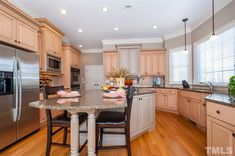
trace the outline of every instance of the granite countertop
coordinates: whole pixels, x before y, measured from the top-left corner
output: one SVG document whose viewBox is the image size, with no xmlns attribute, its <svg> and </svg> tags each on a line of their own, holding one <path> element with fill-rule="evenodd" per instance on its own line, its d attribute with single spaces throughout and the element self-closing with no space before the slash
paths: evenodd
<svg viewBox="0 0 235 156">
<path fill-rule="evenodd" d="M 204 100 L 208 101 L 224 105 L 232 107 L 235 107 L 235 97 L 234 99 L 227 94 L 224 94 L 214 93 L 210 95 L 204 98 L 206 99 Z"/>
<path fill-rule="evenodd" d="M 156 93 L 156 90 L 152 88 L 137 88 L 137 89 L 134 95 L 138 95 L 149 94 Z"/>
<path fill-rule="evenodd" d="M 165 87 L 151 86 L 142 86 L 138 85 L 140 86 L 136 86 L 136 88 L 142 88 L 140 89 L 144 88 L 142 89 L 146 88 L 159 89 L 176 89 L 184 91 L 188 91 L 201 93 L 205 93 L 212 94 L 213 92 L 207 89 L 192 88 L 184 89 L 185 88 L 175 87 Z"/>
<path fill-rule="evenodd" d="M 77 98 L 53 98 L 40 101 L 37 101 L 29 103 L 30 106 L 37 108 L 49 109 L 56 110 L 62 110 L 86 112 L 87 111 L 99 109 L 107 109 L 118 108 L 122 108 L 127 106 L 126 99 L 124 98 L 113 99 L 107 98 L 103 98 L 103 91 L 101 90 L 95 90 L 97 91 L 81 92 L 80 91 L 81 97 Z"/>
</svg>

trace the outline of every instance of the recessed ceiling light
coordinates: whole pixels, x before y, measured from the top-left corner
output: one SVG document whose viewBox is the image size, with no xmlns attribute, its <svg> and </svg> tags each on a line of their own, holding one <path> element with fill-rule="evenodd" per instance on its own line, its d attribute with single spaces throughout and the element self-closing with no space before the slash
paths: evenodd
<svg viewBox="0 0 235 156">
<path fill-rule="evenodd" d="M 153 29 L 157 29 L 158 28 L 155 24 L 153 27 Z"/>
<path fill-rule="evenodd" d="M 102 10 L 104 12 L 108 12 L 110 10 L 106 7 L 103 7 Z"/>
<path fill-rule="evenodd" d="M 80 43 L 79 47 L 82 48 L 83 47 Z"/>
<path fill-rule="evenodd" d="M 78 29 L 78 32 L 81 32 L 79 33 L 83 32 L 83 29 Z"/>
<path fill-rule="evenodd" d="M 130 5 L 126 5 L 125 7 L 125 11 L 126 10 L 128 11 L 132 9 L 132 6 Z"/>
<path fill-rule="evenodd" d="M 117 31 L 120 29 L 117 27 L 115 27 L 114 30 Z"/>
<path fill-rule="evenodd" d="M 66 13 L 67 15 L 67 11 L 63 9 L 60 10 L 61 14 L 65 15 Z"/>
</svg>

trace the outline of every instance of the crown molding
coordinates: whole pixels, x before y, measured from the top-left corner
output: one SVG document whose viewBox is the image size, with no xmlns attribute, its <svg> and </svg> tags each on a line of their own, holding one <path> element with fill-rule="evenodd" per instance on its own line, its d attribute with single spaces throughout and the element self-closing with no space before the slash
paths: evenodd
<svg viewBox="0 0 235 156">
<path fill-rule="evenodd" d="M 164 40 L 168 40 L 179 36 L 184 35 L 184 29 L 181 29 L 175 32 L 171 33 L 170 33 L 166 35 L 164 35 Z M 186 27 L 186 33 L 191 33 L 192 31 L 190 27 Z"/>
<path fill-rule="evenodd" d="M 102 40 L 103 45 L 126 45 L 146 43 L 162 43 L 163 41 L 163 39 L 161 38 L 136 38 L 134 39 L 122 39 L 106 40 Z"/>
<path fill-rule="evenodd" d="M 103 49 L 83 49 L 82 48 L 81 53 L 102 53 L 103 51 Z"/>
</svg>

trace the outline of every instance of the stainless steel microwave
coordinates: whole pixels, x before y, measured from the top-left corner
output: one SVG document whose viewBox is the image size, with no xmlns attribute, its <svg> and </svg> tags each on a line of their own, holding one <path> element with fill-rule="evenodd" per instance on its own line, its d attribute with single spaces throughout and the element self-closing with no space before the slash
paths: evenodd
<svg viewBox="0 0 235 156">
<path fill-rule="evenodd" d="M 47 71 L 60 72 L 61 72 L 61 59 L 50 55 L 47 55 Z"/>
</svg>

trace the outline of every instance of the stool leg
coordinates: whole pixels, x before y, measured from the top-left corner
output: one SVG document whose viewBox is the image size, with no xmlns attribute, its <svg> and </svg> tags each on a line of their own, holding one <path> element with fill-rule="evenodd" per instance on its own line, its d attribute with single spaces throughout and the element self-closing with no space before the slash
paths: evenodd
<svg viewBox="0 0 235 156">
<path fill-rule="evenodd" d="M 103 128 L 100 128 L 100 145 L 102 148 L 103 138 Z"/>
<path fill-rule="evenodd" d="M 131 150 L 130 137 L 130 131 L 127 129 L 125 129 L 126 133 L 125 137 L 126 135 L 126 144 L 127 148 L 128 156 L 131 156 Z"/>
<path fill-rule="evenodd" d="M 64 129 L 63 142 L 63 144 L 66 144 L 67 138 L 67 130 L 69 129 L 65 128 Z"/>
<path fill-rule="evenodd" d="M 99 141 L 99 127 L 100 126 L 96 125 L 96 153 L 98 153 L 98 149 L 99 143 L 98 145 Z"/>
</svg>

